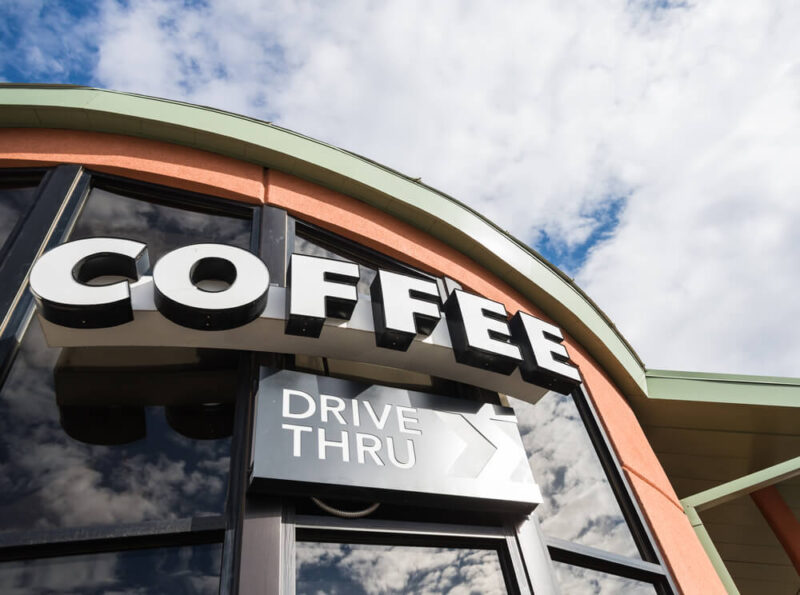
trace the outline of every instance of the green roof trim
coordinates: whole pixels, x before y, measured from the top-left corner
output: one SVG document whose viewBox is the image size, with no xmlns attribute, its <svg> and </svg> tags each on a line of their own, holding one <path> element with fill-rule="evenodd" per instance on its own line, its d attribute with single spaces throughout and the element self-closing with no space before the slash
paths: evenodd
<svg viewBox="0 0 800 595">
<path fill-rule="evenodd" d="M 800 475 L 800 457 L 795 457 L 780 463 L 724 483 L 682 499 L 681 504 L 686 508 L 690 507 L 698 511 L 702 511 L 730 501 L 742 495 L 747 494 L 778 483 L 787 479 Z"/>
<path fill-rule="evenodd" d="M 738 375 L 697 372 L 687 372 L 647 369 L 646 374 L 648 396 L 653 399 L 659 399 L 716 403 L 789 407 L 800 407 L 800 379 L 796 378 Z"/>
<path fill-rule="evenodd" d="M 195 148 L 243 160 L 285 172 L 351 196 L 409 223 L 454 247 L 494 273 L 534 303 L 571 335 L 595 358 L 625 393 L 643 395 L 647 390 L 644 366 L 634 351 L 608 318 L 574 282 L 532 249 L 516 239 L 464 204 L 415 180 L 360 156 L 262 121 L 210 108 L 133 94 L 70 86 L 0 84 L 0 127 L 36 127 L 84 130 L 142 137 Z"/>
<path fill-rule="evenodd" d="M 690 506 L 685 506 L 685 511 L 690 522 L 701 544 L 709 558 L 724 586 L 728 595 L 737 595 L 740 593 L 722 558 L 696 510 Z"/>
</svg>

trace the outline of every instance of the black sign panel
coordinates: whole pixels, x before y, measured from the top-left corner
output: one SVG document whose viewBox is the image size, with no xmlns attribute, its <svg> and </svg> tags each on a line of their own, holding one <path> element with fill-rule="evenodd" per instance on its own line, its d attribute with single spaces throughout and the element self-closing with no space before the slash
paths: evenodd
<svg viewBox="0 0 800 595">
<path fill-rule="evenodd" d="M 252 489 L 322 497 L 342 497 L 430 506 L 454 506 L 482 510 L 528 512 L 541 502 L 540 492 L 532 477 L 512 409 L 455 398 L 311 375 L 287 370 L 262 369 L 259 388 L 254 443 Z"/>
</svg>

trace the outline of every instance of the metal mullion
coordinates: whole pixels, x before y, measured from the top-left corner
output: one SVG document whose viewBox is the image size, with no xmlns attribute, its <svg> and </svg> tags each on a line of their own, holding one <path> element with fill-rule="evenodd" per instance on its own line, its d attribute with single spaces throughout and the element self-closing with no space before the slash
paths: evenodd
<svg viewBox="0 0 800 595">
<path fill-rule="evenodd" d="M 667 571 L 661 565 L 621 555 L 555 538 L 547 537 L 546 541 L 552 560 L 637 580 L 653 583 L 666 579 L 668 575 Z"/>
<path fill-rule="evenodd" d="M 356 532 L 378 534 L 398 534 L 447 538 L 495 540 L 499 542 L 504 542 L 506 537 L 506 529 L 502 527 L 461 525 L 452 525 L 439 523 L 412 522 L 365 518 L 361 519 L 349 519 L 311 515 L 297 515 L 294 522 L 298 530 L 311 530 L 347 532 Z"/>
<path fill-rule="evenodd" d="M 233 435 L 231 443 L 229 479 L 228 484 L 228 496 L 226 504 L 226 525 L 221 574 L 220 594 L 238 593 L 238 569 L 241 558 L 242 533 L 247 482 L 249 469 L 249 459 L 255 387 L 258 375 L 253 372 L 258 370 L 254 354 L 249 353 L 241 355 L 239 369 L 239 383 L 237 389 Z"/>
<path fill-rule="evenodd" d="M 552 563 L 545 539 L 541 530 L 535 510 L 526 518 L 518 522 L 515 528 L 515 536 L 531 589 L 538 595 L 553 593 L 558 593 Z"/>
<path fill-rule="evenodd" d="M 293 229 L 294 221 L 285 210 L 275 207 L 265 205 L 260 208 L 260 238 L 258 254 L 267 265 L 270 275 L 270 283 L 282 287 L 286 287 L 286 272 L 294 241 Z"/>
<path fill-rule="evenodd" d="M 411 533 L 400 530 L 389 532 L 365 530 L 354 530 L 350 531 L 314 528 L 301 528 L 296 529 L 296 542 L 352 543 L 370 545 L 384 545 L 418 547 L 474 548 L 500 551 L 505 549 L 507 545 L 507 536 L 477 537 L 455 535 Z"/>
<path fill-rule="evenodd" d="M 215 516 L 129 524 L 18 532 L 0 535 L 0 561 L 17 560 L 155 547 L 221 542 L 224 534 L 225 520 L 223 516 Z"/>
<path fill-rule="evenodd" d="M 504 550 L 498 552 L 502 564 L 504 558 L 507 558 L 508 568 L 503 569 L 503 573 L 506 578 L 506 582 L 513 577 L 516 589 L 522 595 L 532 595 L 531 586 L 516 536 L 516 531 L 512 528 L 506 528 L 506 535 L 505 539 L 506 545 Z"/>
<path fill-rule="evenodd" d="M 297 541 L 296 516 L 293 504 L 285 502 L 282 508 L 282 514 L 280 530 L 280 554 L 282 565 L 279 579 L 280 595 L 295 595 L 296 589 L 296 545 Z"/>
<path fill-rule="evenodd" d="M 88 192 L 89 178 L 79 165 L 61 165 L 47 172 L 40 183 L 33 205 L 19 225 L 19 231 L 5 258 L 0 264 L 0 277 L 4 281 L 0 289 L 0 386 L 4 380 L 18 348 L 22 333 L 29 320 L 32 297 L 27 288 L 27 281 L 33 262 L 46 250 L 61 242 L 69 233 Z"/>
<path fill-rule="evenodd" d="M 255 208 L 252 212 L 251 222 L 250 243 L 249 249 L 253 254 L 260 255 L 260 245 L 262 234 L 262 225 L 263 213 L 262 208 Z"/>
<path fill-rule="evenodd" d="M 261 497 L 251 498 L 246 501 L 245 515 L 242 532 L 242 545 L 240 561 L 238 568 L 238 595 L 278 595 L 281 591 L 282 576 L 285 572 L 285 560 L 282 559 L 284 530 L 283 525 L 283 506 L 279 500 Z"/>
</svg>

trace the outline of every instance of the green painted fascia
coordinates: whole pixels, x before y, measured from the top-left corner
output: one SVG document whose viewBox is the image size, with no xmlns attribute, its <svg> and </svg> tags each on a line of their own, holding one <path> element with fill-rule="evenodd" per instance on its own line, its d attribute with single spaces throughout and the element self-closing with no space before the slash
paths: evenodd
<svg viewBox="0 0 800 595">
<path fill-rule="evenodd" d="M 681 503 L 684 509 L 692 508 L 699 512 L 732 500 L 742 495 L 748 494 L 763 488 L 780 482 L 800 474 L 800 457 L 795 457 L 786 461 L 736 479 L 682 499 Z"/>
<path fill-rule="evenodd" d="M 534 303 L 578 341 L 604 368 L 625 393 L 644 396 L 647 387 L 643 365 L 634 351 L 603 312 L 569 278 L 534 251 L 462 203 L 415 180 L 354 154 L 268 123 L 210 108 L 131 94 L 80 87 L 21 85 L 0 85 L 0 127 L 37 127 L 85 130 L 130 135 L 192 147 L 244 160 L 288 173 L 354 197 L 413 225 L 450 245 L 490 270 Z"/>
<path fill-rule="evenodd" d="M 650 398 L 683 401 L 787 407 L 800 407 L 800 378 L 794 378 L 738 375 L 660 370 L 652 370 L 646 369 L 647 393 Z"/>
<path fill-rule="evenodd" d="M 738 595 L 739 591 L 717 549 L 695 509 L 690 506 L 685 506 L 685 511 L 698 538 L 729 595 Z"/>
</svg>

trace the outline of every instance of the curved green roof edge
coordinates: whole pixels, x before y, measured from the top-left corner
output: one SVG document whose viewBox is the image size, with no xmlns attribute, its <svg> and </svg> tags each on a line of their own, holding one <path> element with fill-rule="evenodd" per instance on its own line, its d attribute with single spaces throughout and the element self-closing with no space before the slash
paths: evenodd
<svg viewBox="0 0 800 595">
<path fill-rule="evenodd" d="M 727 404 L 785 407 L 800 408 L 800 378 L 747 375 L 648 369 L 646 375 L 649 398 L 656 399 Z"/>
<path fill-rule="evenodd" d="M 195 148 L 251 162 L 291 174 L 356 198 L 411 224 L 450 245 L 490 270 L 534 303 L 577 340 L 603 367 L 625 393 L 646 395 L 647 389 L 644 366 L 632 348 L 596 304 L 566 275 L 529 247 L 499 228 L 477 212 L 449 196 L 363 157 L 265 122 L 211 108 L 139 95 L 76 86 L 0 84 L 0 127 L 77 129 L 142 137 Z"/>
</svg>

